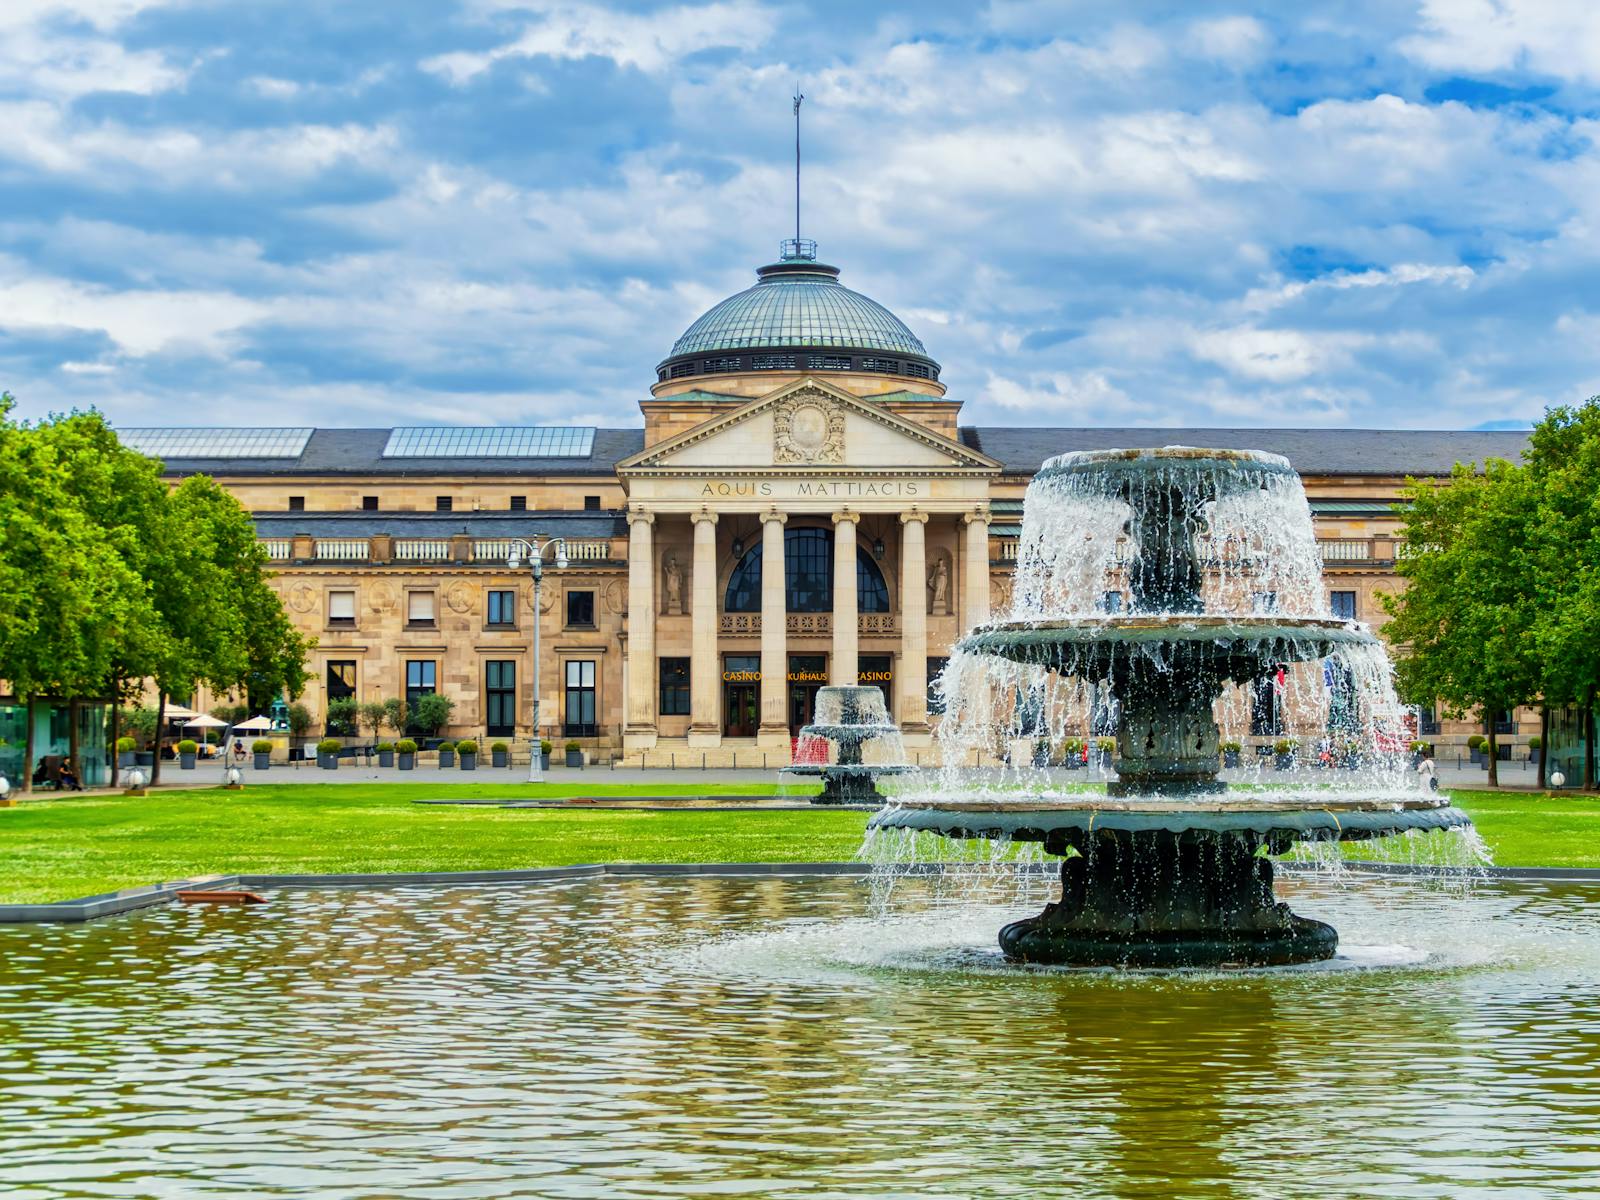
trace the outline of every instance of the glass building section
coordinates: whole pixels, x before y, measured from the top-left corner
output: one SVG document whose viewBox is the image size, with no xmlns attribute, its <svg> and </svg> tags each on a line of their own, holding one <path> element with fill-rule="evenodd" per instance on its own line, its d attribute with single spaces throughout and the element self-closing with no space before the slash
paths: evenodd
<svg viewBox="0 0 1600 1200">
<path fill-rule="evenodd" d="M 397 427 L 392 430 L 382 453 L 385 458 L 436 457 L 526 457 L 531 458 L 588 457 L 592 452 L 595 429 L 591 427 L 563 426 L 495 427 L 426 426 L 422 427 Z"/>
<path fill-rule="evenodd" d="M 812 528 L 785 529 L 784 538 L 784 562 L 786 577 L 786 611 L 793 613 L 832 612 L 833 566 L 833 536 L 830 530 Z M 725 594 L 724 609 L 728 612 L 760 612 L 763 548 L 758 544 L 748 551 L 731 574 Z M 889 611 L 888 589 L 881 571 L 866 551 L 857 549 L 857 606 L 860 613 L 883 613 Z"/>
<path fill-rule="evenodd" d="M 308 427 L 272 428 L 212 428 L 136 428 L 118 429 L 117 434 L 121 443 L 141 453 L 161 458 L 296 458 L 302 454 L 314 429 Z"/>
</svg>

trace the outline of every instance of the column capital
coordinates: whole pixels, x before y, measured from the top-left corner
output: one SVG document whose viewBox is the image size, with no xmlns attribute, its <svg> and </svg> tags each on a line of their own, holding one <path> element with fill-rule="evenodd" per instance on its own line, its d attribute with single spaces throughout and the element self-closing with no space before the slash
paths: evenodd
<svg viewBox="0 0 1600 1200">
<path fill-rule="evenodd" d="M 788 514 L 781 512 L 775 508 L 771 508 L 766 513 L 760 514 L 760 518 L 763 523 L 770 523 L 774 522 L 780 525 L 785 524 L 788 518 Z"/>
<path fill-rule="evenodd" d="M 691 520 L 694 524 L 707 523 L 714 526 L 718 523 L 719 515 L 715 512 L 713 512 L 706 508 L 702 507 L 702 509 L 691 514 Z"/>
<path fill-rule="evenodd" d="M 899 519 L 902 524 L 921 523 L 925 525 L 929 518 L 929 513 L 918 511 L 914 506 L 909 510 L 899 515 Z"/>
<path fill-rule="evenodd" d="M 637 522 L 649 525 L 655 522 L 655 514 L 646 510 L 630 508 L 626 514 L 628 523 L 631 525 Z"/>
<path fill-rule="evenodd" d="M 991 523 L 991 513 L 985 508 L 979 507 L 963 515 L 963 522 L 970 525 Z"/>
<path fill-rule="evenodd" d="M 860 519 L 860 514 L 846 508 L 835 512 L 831 515 L 833 524 L 838 525 L 843 523 L 858 524 Z"/>
</svg>

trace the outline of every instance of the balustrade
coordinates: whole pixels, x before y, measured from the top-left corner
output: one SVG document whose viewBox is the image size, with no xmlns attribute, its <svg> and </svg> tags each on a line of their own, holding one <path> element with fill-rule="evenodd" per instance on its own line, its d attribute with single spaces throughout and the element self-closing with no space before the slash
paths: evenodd
<svg viewBox="0 0 1600 1200">
<path fill-rule="evenodd" d="M 365 539 L 317 539 L 314 544 L 314 557 L 319 561 L 368 561 L 370 554 L 370 543 Z"/>
</svg>

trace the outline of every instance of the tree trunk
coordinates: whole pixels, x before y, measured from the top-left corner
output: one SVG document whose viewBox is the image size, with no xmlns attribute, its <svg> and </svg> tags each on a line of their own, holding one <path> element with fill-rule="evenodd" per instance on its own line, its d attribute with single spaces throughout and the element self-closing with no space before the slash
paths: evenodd
<svg viewBox="0 0 1600 1200">
<path fill-rule="evenodd" d="M 32 778 L 34 770 L 35 742 L 33 715 L 33 699 L 29 697 L 22 701 L 25 730 L 25 744 L 22 777 L 20 781 L 20 789 L 24 794 L 32 792 Z"/>
<path fill-rule="evenodd" d="M 1595 750 L 1593 734 L 1594 691 L 1591 686 L 1587 693 L 1585 701 L 1579 711 L 1582 755 L 1582 786 L 1584 790 L 1593 790 L 1595 782 Z"/>
<path fill-rule="evenodd" d="M 80 759 L 79 724 L 79 701 L 76 698 L 69 700 L 69 747 L 68 760 L 81 785 L 84 777 Z"/>
<path fill-rule="evenodd" d="M 1538 764 L 1537 787 L 1541 790 L 1547 789 L 1547 766 L 1549 761 L 1550 747 L 1550 718 L 1548 705 L 1541 704 L 1540 711 L 1540 740 L 1541 744 L 1540 759 Z"/>
<path fill-rule="evenodd" d="M 1488 773 L 1487 781 L 1488 787 L 1495 788 L 1499 787 L 1498 774 L 1498 766 L 1495 721 L 1492 714 L 1486 723 L 1488 740 L 1486 752 Z"/>
<path fill-rule="evenodd" d="M 111 689 L 112 701 L 110 740 L 111 745 L 109 785 L 114 788 L 118 785 L 120 754 L 117 750 L 117 743 L 121 737 L 120 714 L 120 704 L 115 698 L 120 695 L 120 686 L 115 680 Z"/>
<path fill-rule="evenodd" d="M 158 694 L 157 721 L 154 742 L 154 752 L 152 758 L 152 765 L 149 783 L 153 787 L 159 784 L 162 760 L 161 746 L 165 720 L 165 708 L 167 696 L 164 690 L 159 690 Z"/>
</svg>

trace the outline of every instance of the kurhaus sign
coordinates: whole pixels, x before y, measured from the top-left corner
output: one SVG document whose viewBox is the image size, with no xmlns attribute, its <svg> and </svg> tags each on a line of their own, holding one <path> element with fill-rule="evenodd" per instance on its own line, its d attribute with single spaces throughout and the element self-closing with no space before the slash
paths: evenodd
<svg viewBox="0 0 1600 1200">
<path fill-rule="evenodd" d="M 785 477 L 770 479 L 693 481 L 700 495 L 704 499 L 730 498 L 767 499 L 818 499 L 910 498 L 926 495 L 925 481 L 914 479 L 879 478 L 875 479 L 847 479 Z"/>
</svg>

